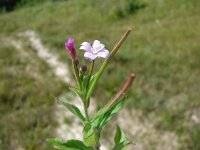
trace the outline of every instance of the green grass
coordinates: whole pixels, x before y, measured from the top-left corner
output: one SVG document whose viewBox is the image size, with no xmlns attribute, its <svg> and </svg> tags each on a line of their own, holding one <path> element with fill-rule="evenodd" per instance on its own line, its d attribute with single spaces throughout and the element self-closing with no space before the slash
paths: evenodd
<svg viewBox="0 0 200 150">
<path fill-rule="evenodd" d="M 62 93 L 65 86 L 50 72 L 49 73 L 50 68 L 44 62 L 37 58 L 36 54 L 30 51 L 28 55 L 24 55 L 13 47 L 8 44 L 2 44 L 0 52 L 0 68 L 1 66 L 0 73 L 0 119 L 1 117 L 0 126 L 0 138 L 1 140 L 0 149 L 14 149 L 20 145 L 23 145 L 24 148 L 29 150 L 36 149 L 48 149 L 45 140 L 49 137 L 54 135 L 50 131 L 55 127 L 56 123 L 51 116 L 53 111 L 54 101 L 54 97 L 58 96 Z"/>
<path fill-rule="evenodd" d="M 13 36 L 20 32 L 31 29 L 35 30 L 41 36 L 44 43 L 55 50 L 63 61 L 66 61 L 67 56 L 63 46 L 66 39 L 70 36 L 74 37 L 78 46 L 83 41 L 92 41 L 95 39 L 101 39 L 106 46 L 110 50 L 119 38 L 128 27 L 133 27 L 132 33 L 112 62 L 103 76 L 96 91 L 96 96 L 100 100 L 99 105 L 101 105 L 117 90 L 117 86 L 120 85 L 129 73 L 134 72 L 137 77 L 133 87 L 129 95 L 129 99 L 128 103 L 133 107 L 144 112 L 144 118 L 154 114 L 158 120 L 157 124 L 158 130 L 168 130 L 177 133 L 182 147 L 180 149 L 189 148 L 193 150 L 198 150 L 200 146 L 199 140 L 199 128 L 194 125 L 191 120 L 186 114 L 192 110 L 200 107 L 199 97 L 200 99 L 200 58 L 200 46 L 198 42 L 200 30 L 200 2 L 197 0 L 185 0 L 167 1 L 155 0 L 143 1 L 146 6 L 133 13 L 127 13 L 122 17 L 118 17 L 117 11 L 121 10 L 125 13 L 127 3 L 121 0 L 120 1 L 112 0 L 106 2 L 85 0 L 87 1 L 74 0 L 76 1 L 49 2 L 31 7 L 24 7 L 11 13 L 5 13 L 0 15 L 0 27 L 1 37 L 9 36 Z M 6 144 L 10 142 L 11 128 L 16 132 L 15 136 L 19 137 L 21 132 L 25 127 L 30 133 L 26 131 L 20 140 L 24 145 L 32 145 L 34 149 L 44 149 L 41 143 L 35 142 L 34 138 L 40 141 L 50 134 L 47 125 L 50 129 L 53 124 L 51 119 L 47 121 L 38 114 L 45 114 L 51 118 L 51 108 L 53 101 L 53 97 L 61 94 L 64 90 L 62 83 L 58 82 L 53 75 L 49 74 L 49 68 L 35 56 L 33 64 L 30 64 L 29 59 L 23 62 L 19 58 L 19 54 L 13 48 L 1 46 L 1 61 L 0 96 L 2 105 L 0 106 L 1 116 L 0 126 L 5 126 L 6 122 L 9 121 L 14 111 L 14 115 L 23 117 L 35 111 L 34 120 L 39 117 L 44 122 L 40 124 L 31 120 L 24 120 L 23 126 L 14 119 L 15 129 L 11 124 L 0 132 L 1 139 L 6 139 Z M 42 80 L 35 79 L 33 80 L 29 73 L 20 69 L 29 65 L 37 70 L 38 76 L 41 76 Z M 80 57 L 83 53 L 79 52 Z M 49 76 L 48 81 L 46 76 Z"/>
</svg>

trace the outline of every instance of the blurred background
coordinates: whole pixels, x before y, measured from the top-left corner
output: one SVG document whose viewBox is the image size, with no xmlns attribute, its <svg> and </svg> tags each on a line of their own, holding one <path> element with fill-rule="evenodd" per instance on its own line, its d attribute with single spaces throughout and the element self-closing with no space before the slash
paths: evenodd
<svg viewBox="0 0 200 150">
<path fill-rule="evenodd" d="M 58 121 L 59 117 L 64 115 L 55 102 L 55 97 L 63 97 L 69 100 L 73 97 L 68 90 L 69 82 L 73 78 L 70 67 L 70 61 L 65 50 L 64 43 L 69 36 L 75 38 L 77 50 L 80 58 L 83 56 L 83 52 L 78 50 L 80 44 L 85 41 L 101 40 L 106 46 L 109 51 L 119 39 L 128 27 L 132 27 L 133 31 L 106 70 L 93 96 L 97 107 L 101 107 L 117 90 L 118 87 L 132 71 L 137 75 L 132 88 L 129 92 L 129 96 L 124 110 L 115 117 L 102 137 L 106 142 L 108 147 L 113 141 L 111 134 L 116 123 L 120 124 L 129 138 L 133 143 L 128 149 L 145 150 L 200 150 L 200 144 L 200 27 L 200 0 L 109 0 L 105 1 L 97 0 L 0 0 L 0 150 L 51 150 L 46 142 L 46 138 L 63 136 L 57 133 L 70 134 L 71 130 L 57 132 L 57 128 L 61 128 L 63 122 L 68 126 L 73 125 L 73 119 L 66 116 L 60 118 L 65 121 Z M 97 70 L 103 60 L 99 59 L 97 63 Z M 55 71 L 58 67 L 67 69 L 63 71 Z M 80 64 L 89 63 L 82 59 Z M 62 75 L 67 75 L 66 80 Z"/>
</svg>

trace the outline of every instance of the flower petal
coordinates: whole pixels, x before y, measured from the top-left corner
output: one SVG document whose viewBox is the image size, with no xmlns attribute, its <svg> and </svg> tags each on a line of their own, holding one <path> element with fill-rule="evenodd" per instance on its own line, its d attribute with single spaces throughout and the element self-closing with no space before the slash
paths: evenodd
<svg viewBox="0 0 200 150">
<path fill-rule="evenodd" d="M 94 60 L 97 56 L 91 53 L 87 52 L 85 52 L 84 55 L 85 58 L 90 60 L 90 61 Z"/>
<path fill-rule="evenodd" d="M 106 59 L 108 59 L 110 55 L 110 52 L 107 50 L 105 49 L 101 51 L 96 54 L 98 58 L 99 57 L 102 57 Z"/>
<path fill-rule="evenodd" d="M 97 45 L 101 44 L 100 43 L 100 41 L 99 40 L 95 40 L 92 45 L 92 46 Z"/>
<path fill-rule="evenodd" d="M 80 49 L 84 50 L 88 52 L 91 52 L 91 48 L 92 48 L 90 44 L 91 43 L 85 42 L 84 41 L 81 45 Z"/>
<path fill-rule="evenodd" d="M 101 41 L 95 40 L 92 45 L 92 51 L 96 53 L 104 49 L 105 45 L 100 42 Z"/>
</svg>

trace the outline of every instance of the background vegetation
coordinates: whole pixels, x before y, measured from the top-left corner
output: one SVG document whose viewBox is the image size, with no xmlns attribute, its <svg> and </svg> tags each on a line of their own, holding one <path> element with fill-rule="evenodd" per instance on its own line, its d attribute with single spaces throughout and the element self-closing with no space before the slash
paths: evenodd
<svg viewBox="0 0 200 150">
<path fill-rule="evenodd" d="M 29 150 L 39 150 L 50 149 L 45 142 L 46 138 L 53 135 L 51 129 L 55 128 L 56 124 L 51 114 L 54 104 L 54 98 L 66 92 L 66 86 L 52 74 L 47 64 L 38 58 L 28 45 L 26 51 L 29 57 L 23 58 L 21 55 L 9 42 L 5 42 L 5 37 L 14 37 L 19 33 L 28 30 L 35 30 L 41 37 L 44 43 L 57 53 L 62 61 L 65 62 L 67 57 L 63 44 L 69 36 L 75 37 L 77 45 L 84 41 L 92 41 L 95 39 L 101 39 L 110 50 L 114 44 L 125 30 L 129 26 L 133 27 L 133 32 L 118 54 L 113 63 L 110 64 L 100 83 L 99 87 L 96 91 L 96 96 L 100 106 L 105 102 L 105 97 L 109 97 L 117 90 L 113 86 L 119 85 L 126 77 L 130 72 L 135 72 L 137 78 L 130 93 L 127 109 L 135 108 L 142 111 L 144 118 L 155 117 L 151 118 L 157 121 L 155 129 L 160 130 L 174 131 L 178 136 L 180 145 L 180 149 L 200 150 L 200 128 L 199 123 L 194 122 L 190 119 L 193 113 L 200 114 L 200 47 L 199 43 L 200 23 L 200 0 L 145 0 L 141 1 L 129 0 L 114 0 L 104 1 L 98 0 L 94 1 L 90 0 L 50 0 L 41 1 L 35 0 L 21 0 L 10 9 L 6 5 L 7 1 L 1 1 L 0 6 L 2 12 L 0 15 L 0 123 L 0 149 L 12 149 L 17 145 L 14 139 L 18 139 L 20 144 Z M 78 53 L 81 57 L 82 52 Z M 101 94 L 103 91 L 105 95 Z"/>
</svg>

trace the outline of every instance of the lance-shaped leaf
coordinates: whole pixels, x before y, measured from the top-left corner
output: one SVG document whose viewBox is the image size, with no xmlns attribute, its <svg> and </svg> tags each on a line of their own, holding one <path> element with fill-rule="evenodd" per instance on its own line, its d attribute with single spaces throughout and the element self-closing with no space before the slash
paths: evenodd
<svg viewBox="0 0 200 150">
<path fill-rule="evenodd" d="M 96 77 L 96 75 L 92 75 L 94 76 L 91 76 L 89 83 L 89 87 L 92 85 Z"/>
<path fill-rule="evenodd" d="M 81 82 L 82 90 L 82 94 L 83 92 L 85 97 L 85 95 L 85 94 L 87 91 L 87 85 L 89 78 L 89 77 L 85 75 L 82 80 Z M 84 100 L 85 98 L 84 96 Z"/>
<path fill-rule="evenodd" d="M 123 107 L 125 99 L 126 99 L 126 96 L 123 96 L 119 101 L 109 108 L 107 109 L 100 109 L 94 117 L 92 121 L 93 123 L 97 125 L 98 128 L 101 128 L 106 125 L 106 123 L 110 120 L 112 116 L 118 112 Z"/>
<path fill-rule="evenodd" d="M 66 102 L 64 102 L 60 100 L 58 100 L 58 103 L 63 105 L 64 106 L 71 112 L 81 120 L 83 124 L 85 124 L 83 123 L 87 120 L 86 119 L 82 114 L 78 107 L 77 107 L 72 104 L 70 104 Z"/>
<path fill-rule="evenodd" d="M 69 140 L 65 142 L 58 139 L 47 139 L 47 142 L 52 146 L 57 149 L 62 150 L 95 150 L 91 147 L 89 147 L 85 145 L 82 141 L 76 140 Z"/>
<path fill-rule="evenodd" d="M 126 146 L 131 143 L 126 139 L 124 134 L 120 127 L 118 125 L 117 127 L 115 137 L 114 139 L 115 145 L 113 149 L 114 150 L 126 150 Z"/>
<path fill-rule="evenodd" d="M 73 87 L 69 87 L 69 89 L 82 99 L 84 95 L 83 94 L 79 89 Z"/>
<path fill-rule="evenodd" d="M 123 106 L 125 98 L 126 98 L 125 93 L 127 92 L 131 85 L 135 77 L 134 73 L 133 75 L 132 73 L 120 88 L 118 91 L 104 107 L 98 111 L 96 115 L 93 117 L 92 122 L 96 124 L 99 128 L 101 128 L 109 121 L 112 116 L 120 110 Z"/>
</svg>

